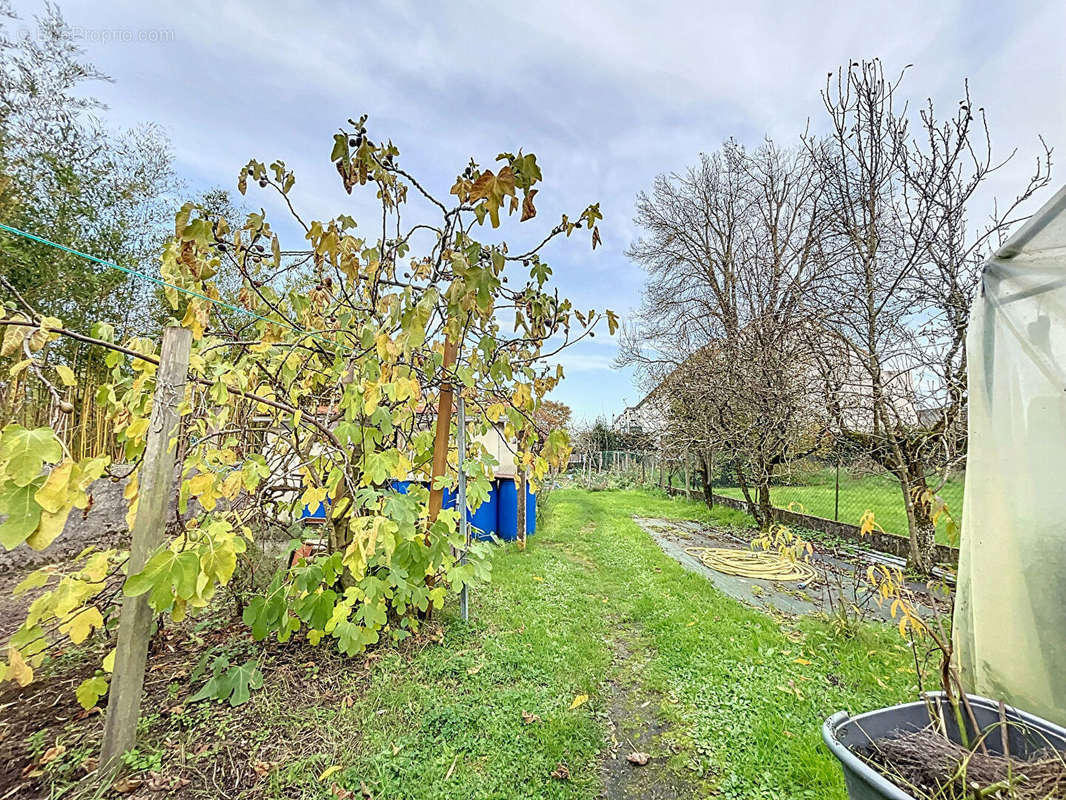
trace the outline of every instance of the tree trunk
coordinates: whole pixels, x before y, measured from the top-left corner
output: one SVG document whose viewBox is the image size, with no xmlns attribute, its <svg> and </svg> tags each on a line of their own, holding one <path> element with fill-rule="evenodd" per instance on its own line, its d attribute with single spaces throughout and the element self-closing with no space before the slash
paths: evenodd
<svg viewBox="0 0 1066 800">
<path fill-rule="evenodd" d="M 931 516 L 931 504 L 924 475 L 911 475 L 907 482 L 908 496 L 908 522 L 909 532 L 908 567 L 923 574 L 929 574 L 935 565 L 936 528 Z"/>
<path fill-rule="evenodd" d="M 770 502 L 769 479 L 764 477 L 756 487 L 757 497 L 753 500 L 749 486 L 742 467 L 737 463 L 735 470 L 748 512 L 754 519 L 760 530 L 768 530 L 773 521 L 773 512 Z"/>
<path fill-rule="evenodd" d="M 764 530 L 768 529 L 773 521 L 773 508 L 771 502 L 769 479 L 763 479 L 758 488 L 759 514 L 757 518 L 760 528 Z"/>
<path fill-rule="evenodd" d="M 700 478 L 705 503 L 709 509 L 713 510 L 714 506 L 713 489 L 713 458 L 707 453 L 703 453 L 699 459 L 699 465 L 697 473 Z"/>
</svg>

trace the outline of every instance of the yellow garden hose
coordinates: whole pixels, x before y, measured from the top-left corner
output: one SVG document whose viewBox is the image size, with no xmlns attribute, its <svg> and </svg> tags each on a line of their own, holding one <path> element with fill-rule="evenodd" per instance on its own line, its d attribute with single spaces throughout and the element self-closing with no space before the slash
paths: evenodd
<svg viewBox="0 0 1066 800">
<path fill-rule="evenodd" d="M 727 575 L 774 581 L 806 582 L 815 578 L 817 574 L 809 564 L 801 561 L 793 561 L 783 558 L 774 552 L 762 552 L 723 548 L 697 547 L 687 547 L 684 552 L 696 558 L 708 568 Z"/>
</svg>

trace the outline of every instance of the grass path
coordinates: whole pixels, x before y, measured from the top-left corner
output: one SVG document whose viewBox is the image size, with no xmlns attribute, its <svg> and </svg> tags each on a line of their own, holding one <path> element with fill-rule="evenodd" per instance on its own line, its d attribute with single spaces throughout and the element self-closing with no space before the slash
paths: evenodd
<svg viewBox="0 0 1066 800">
<path fill-rule="evenodd" d="M 670 727 L 651 753 L 688 777 L 702 777 L 725 798 L 844 798 L 840 769 L 819 744 L 821 720 L 839 708 L 859 710 L 905 699 L 913 682 L 907 652 L 890 630 L 871 630 L 852 640 L 839 640 L 823 625 L 809 621 L 786 627 L 720 594 L 703 578 L 686 572 L 630 520 L 632 513 L 710 519 L 699 504 L 636 492 L 589 493 L 570 489 L 554 493 L 550 521 L 523 552 L 504 546 L 495 557 L 493 585 L 472 597 L 473 621 L 467 627 L 447 613 L 443 646 L 426 648 L 412 659 L 387 654 L 376 667 L 369 687 L 341 717 L 360 719 L 358 744 L 338 757 L 344 768 L 333 777 L 353 790 L 363 782 L 382 798 L 596 798 L 602 789 L 601 761 L 607 729 L 612 680 L 622 677 L 656 702 L 655 715 Z M 617 637 L 624 634 L 643 652 L 640 674 L 612 675 Z M 311 756 L 302 770 L 290 765 L 291 779 L 305 778 L 330 765 Z M 567 766 L 569 781 L 550 777 L 561 762 Z M 524 725 L 522 711 L 539 716 L 542 721 Z M 568 708 L 580 694 L 590 698 L 576 709 Z"/>
</svg>

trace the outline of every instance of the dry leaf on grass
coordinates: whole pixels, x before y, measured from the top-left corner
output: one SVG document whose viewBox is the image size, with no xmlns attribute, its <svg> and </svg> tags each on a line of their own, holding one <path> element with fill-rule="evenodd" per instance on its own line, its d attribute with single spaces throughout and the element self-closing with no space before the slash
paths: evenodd
<svg viewBox="0 0 1066 800">
<path fill-rule="evenodd" d="M 552 778 L 565 781 L 570 779 L 570 772 L 568 768 L 564 763 L 560 762 L 555 769 L 549 774 Z"/>
<path fill-rule="evenodd" d="M 522 719 L 524 724 L 528 725 L 537 722 L 541 722 L 541 716 L 522 710 Z"/>
<path fill-rule="evenodd" d="M 576 696 L 568 708 L 571 710 L 575 709 L 587 702 L 589 698 L 588 694 L 581 694 Z"/>
<path fill-rule="evenodd" d="M 637 766 L 644 766 L 650 761 L 650 755 L 645 752 L 633 752 L 626 757 L 628 762 Z"/>
<path fill-rule="evenodd" d="M 66 752 L 65 746 L 58 744 L 45 751 L 39 761 L 39 765 L 44 765 L 54 760 Z"/>
<path fill-rule="evenodd" d="M 126 777 L 119 780 L 113 784 L 112 789 L 116 792 L 122 794 L 127 794 L 137 790 L 144 784 L 141 779 Z"/>
</svg>

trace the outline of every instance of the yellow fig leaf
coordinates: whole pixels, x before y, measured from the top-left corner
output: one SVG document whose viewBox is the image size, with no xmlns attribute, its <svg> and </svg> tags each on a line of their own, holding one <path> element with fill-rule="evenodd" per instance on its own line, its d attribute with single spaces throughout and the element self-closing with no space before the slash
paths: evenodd
<svg viewBox="0 0 1066 800">
<path fill-rule="evenodd" d="M 33 681 L 33 670 L 26 662 L 19 651 L 13 647 L 9 647 L 9 665 L 5 677 L 14 681 L 20 686 L 25 687 Z"/>
<path fill-rule="evenodd" d="M 101 612 L 94 606 L 88 606 L 74 612 L 67 622 L 61 625 L 59 629 L 61 633 L 67 634 L 73 643 L 79 644 L 86 640 L 93 629 L 103 627 L 104 622 Z"/>
<path fill-rule="evenodd" d="M 70 479 L 74 465 L 73 461 L 65 460 L 51 471 L 45 482 L 33 497 L 44 510 L 54 513 L 69 503 L 69 495 Z"/>
<path fill-rule="evenodd" d="M 35 550 L 42 550 L 48 547 L 63 530 L 71 509 L 67 507 L 53 513 L 46 510 L 42 511 L 40 521 L 36 530 L 27 538 L 26 543 Z"/>
<path fill-rule="evenodd" d="M 68 365 L 60 364 L 56 365 L 55 369 L 63 384 L 68 387 L 73 387 L 77 385 L 77 381 L 73 371 Z"/>
<path fill-rule="evenodd" d="M 130 422 L 125 431 L 127 439 L 138 439 L 142 438 L 149 428 L 149 417 L 139 417 Z"/>
</svg>

